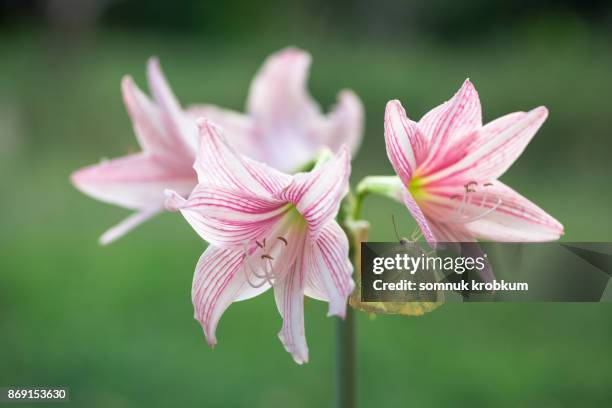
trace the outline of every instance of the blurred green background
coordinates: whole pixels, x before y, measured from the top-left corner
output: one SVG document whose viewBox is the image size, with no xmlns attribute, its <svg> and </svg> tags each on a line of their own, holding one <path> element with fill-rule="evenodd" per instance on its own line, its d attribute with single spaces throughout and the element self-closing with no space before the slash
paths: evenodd
<svg viewBox="0 0 612 408">
<path fill-rule="evenodd" d="M 612 240 L 611 127 L 612 10 L 607 2 L 549 1 L 490 2 L 482 0 L 344 1 L 247 1 L 201 2 L 70 0 L 32 1 L 1 0 L 0 11 L 0 385 L 63 385 L 71 388 L 73 407 L 163 407 L 176 406 L 321 407 L 333 404 L 334 319 L 325 318 L 326 304 L 311 300 L 306 303 L 306 327 L 311 363 L 297 367 L 276 338 L 281 322 L 271 293 L 230 307 L 219 325 L 217 348 L 208 349 L 192 311 L 190 293 L 193 268 L 205 245 L 178 214 L 163 214 L 107 248 L 98 246 L 97 237 L 129 212 L 88 199 L 68 184 L 69 173 L 82 166 L 138 149 L 118 90 L 121 76 L 130 73 L 145 90 L 144 67 L 148 56 L 158 56 L 181 103 L 207 102 L 242 110 L 251 78 L 267 55 L 290 44 L 304 48 L 314 55 L 309 89 L 325 108 L 334 102 L 338 89 L 353 88 L 364 101 L 367 114 L 366 136 L 353 168 L 353 183 L 368 174 L 392 174 L 384 149 L 382 117 L 386 101 L 398 97 L 414 120 L 451 96 L 468 76 L 480 92 L 485 122 L 509 112 L 547 105 L 551 116 L 520 159 L 502 179 L 564 222 L 567 241 L 608 241 Z M 359 396 L 362 407 L 403 406 L 426 407 L 528 407 L 611 406 L 612 304 L 451 304 L 420 318 L 358 315 Z M 401 206 L 374 198 L 366 202 L 365 215 L 372 223 L 371 240 L 393 240 L 390 213 L 398 215 L 402 235 L 409 235 L 415 226 Z"/>
</svg>

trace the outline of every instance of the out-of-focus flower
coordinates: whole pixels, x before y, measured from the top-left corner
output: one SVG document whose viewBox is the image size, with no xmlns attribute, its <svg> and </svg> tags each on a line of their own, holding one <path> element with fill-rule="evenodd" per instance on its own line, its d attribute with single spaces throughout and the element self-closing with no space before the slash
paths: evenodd
<svg viewBox="0 0 612 408">
<path fill-rule="evenodd" d="M 563 226 L 543 210 L 501 182 L 497 180 L 520 155 L 548 115 L 546 107 L 539 107 L 527 112 L 515 112 L 499 118 L 483 126 L 481 120 L 481 107 L 477 92 L 467 79 L 452 99 L 430 111 L 417 123 L 408 119 L 400 101 L 394 100 L 387 104 L 385 116 L 385 137 L 388 156 L 399 178 L 396 183 L 387 181 L 389 191 L 404 202 L 429 242 L 444 241 L 470 241 L 476 238 L 497 241 L 544 241 L 558 239 L 563 233 Z"/>
<path fill-rule="evenodd" d="M 342 197 L 347 193 L 350 168 L 350 156 L 346 148 L 342 147 L 337 155 L 325 162 L 319 162 L 311 172 L 287 175 L 237 153 L 225 140 L 217 127 L 203 119 L 199 124 L 201 132 L 201 145 L 195 167 L 200 181 L 187 200 L 176 191 L 167 191 L 168 199 L 165 205 L 171 210 L 179 210 L 199 235 L 210 244 L 197 263 L 193 282 L 192 297 L 195 310 L 195 317 L 202 325 L 207 341 L 211 346 L 216 344 L 215 330 L 222 314 L 232 302 L 251 298 L 273 286 L 278 309 L 284 321 L 279 336 L 286 350 L 292 354 L 295 361 L 300 364 L 309 360 L 304 328 L 303 297 L 307 296 L 329 302 L 329 315 L 345 316 L 347 300 L 355 285 L 351 278 L 352 268 L 348 258 L 348 239 L 335 219 Z"/>
<path fill-rule="evenodd" d="M 165 197 L 163 192 L 167 188 L 171 188 L 186 196 L 191 192 L 197 181 L 193 165 L 198 137 L 197 127 L 192 119 L 184 113 L 172 92 L 161 70 L 157 59 L 151 58 L 148 63 L 147 71 L 149 86 L 153 96 L 153 102 L 138 89 L 131 77 L 127 76 L 122 79 L 122 90 L 124 101 L 132 121 L 134 130 L 142 150 L 141 152 L 112 160 L 106 160 L 99 164 L 83 168 L 72 174 L 71 179 L 73 184 L 84 193 L 99 200 L 138 211 L 102 235 L 99 242 L 106 244 L 118 238 L 136 226 L 163 210 Z"/>
<path fill-rule="evenodd" d="M 327 115 L 323 115 L 320 108 L 307 91 L 307 81 L 311 58 L 307 52 L 293 48 L 287 48 L 272 55 L 268 58 L 252 82 L 246 106 L 246 114 L 222 109 L 212 105 L 193 106 L 187 111 L 195 118 L 208 118 L 223 128 L 231 145 L 247 156 L 265 163 L 282 171 L 292 172 L 312 159 L 322 146 L 326 146 L 335 152 L 343 144 L 347 145 L 352 153 L 355 153 L 361 141 L 364 117 L 361 101 L 352 91 L 344 90 L 339 93 L 338 101 L 334 109 Z"/>
<path fill-rule="evenodd" d="M 353 92 L 345 90 L 340 93 L 338 103 L 331 113 L 323 115 L 319 107 L 307 92 L 306 84 L 311 57 L 306 52 L 291 48 L 270 56 L 252 83 L 247 105 L 247 115 L 208 105 L 194 106 L 186 112 L 182 110 L 164 77 L 156 59 L 148 60 L 148 79 L 153 98 L 153 102 L 137 88 L 130 77 L 124 77 L 122 84 L 123 94 L 142 152 L 84 168 L 74 173 L 71 178 L 74 185 L 83 192 L 99 200 L 138 211 L 102 235 L 99 242 L 106 244 L 118 238 L 162 210 L 164 201 L 163 190 L 169 187 L 186 197 L 198 181 L 192 167 L 198 142 L 198 134 L 195 119 L 202 117 L 211 119 L 228 130 L 229 142 L 242 153 L 284 171 L 295 171 L 313 159 L 321 148 L 327 147 L 335 151 L 344 143 L 354 152 L 360 144 L 363 127 L 363 108 L 359 99 Z"/>
</svg>

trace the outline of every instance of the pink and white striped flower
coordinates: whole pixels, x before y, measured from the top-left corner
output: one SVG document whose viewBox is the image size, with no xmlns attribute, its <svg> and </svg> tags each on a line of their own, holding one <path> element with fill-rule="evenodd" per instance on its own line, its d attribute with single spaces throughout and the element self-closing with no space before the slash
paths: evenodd
<svg viewBox="0 0 612 408">
<path fill-rule="evenodd" d="M 304 328 L 303 297 L 307 296 L 329 302 L 329 315 L 345 316 L 348 297 L 355 286 L 351 278 L 352 268 L 348 258 L 348 239 L 335 219 L 341 200 L 347 192 L 350 169 L 350 156 L 346 148 L 342 147 L 337 155 L 323 163 L 318 163 L 311 172 L 288 175 L 239 154 L 227 143 L 217 127 L 203 119 L 199 123 L 201 134 L 200 150 L 195 165 L 199 183 L 188 198 L 184 199 L 179 192 L 168 191 L 167 207 L 171 210 L 179 210 L 198 234 L 210 244 L 197 263 L 193 282 L 192 297 L 195 310 L 195 317 L 202 325 L 206 339 L 211 346 L 217 343 L 215 333 L 219 318 L 231 303 L 253 297 L 272 287 L 283 324 L 279 336 L 286 350 L 292 354 L 295 361 L 300 364 L 309 360 Z"/>
<path fill-rule="evenodd" d="M 476 238 L 497 241 L 544 241 L 558 239 L 563 233 L 563 226 L 543 210 L 497 179 L 505 172 L 520 155 L 547 117 L 548 112 L 545 107 L 539 107 L 527 112 L 515 112 L 499 118 L 483 126 L 479 96 L 470 81 L 466 80 L 462 87 L 450 100 L 428 112 L 418 123 L 408 119 L 400 101 L 394 100 L 387 104 L 385 116 L 385 137 L 388 156 L 401 182 L 397 184 L 398 197 L 404 202 L 429 242 L 444 241 L 471 241 Z"/>
<path fill-rule="evenodd" d="M 172 92 L 162 72 L 157 59 L 151 58 L 148 62 L 147 71 L 148 81 L 153 97 L 153 102 L 135 85 L 131 77 L 125 76 L 122 81 L 122 90 L 124 101 L 133 124 L 134 130 L 142 150 L 138 153 L 107 161 L 81 169 L 72 174 L 71 179 L 73 184 L 84 193 L 101 201 L 137 211 L 136 213 L 102 235 L 99 242 L 106 244 L 120 237 L 136 226 L 163 210 L 165 197 L 163 193 L 166 188 L 171 188 L 186 196 L 191 192 L 197 181 L 193 167 L 198 137 L 197 128 L 192 118 L 184 113 Z"/>
<path fill-rule="evenodd" d="M 343 90 L 339 93 L 337 105 L 329 114 L 325 115 L 306 89 L 311 58 L 307 52 L 294 48 L 287 48 L 269 56 L 255 77 L 251 85 L 246 105 L 246 114 L 223 109 L 212 105 L 194 106 L 187 110 L 193 118 L 208 118 L 225 130 L 228 142 L 243 154 L 286 172 L 294 172 L 313 158 L 322 147 L 327 147 L 335 152 L 343 145 L 347 145 L 353 154 L 357 151 L 362 138 L 364 115 L 362 103 L 355 93 L 349 90 Z"/>
<path fill-rule="evenodd" d="M 247 114 L 242 114 L 210 105 L 199 105 L 183 111 L 167 83 L 155 58 L 148 61 L 148 79 L 153 98 L 153 102 L 137 88 L 130 77 L 125 77 L 122 82 L 123 97 L 132 121 L 142 152 L 83 168 L 72 175 L 71 180 L 78 189 L 96 199 L 137 211 L 136 213 L 105 233 L 100 240 L 103 245 L 111 242 L 162 210 L 164 201 L 163 190 L 169 187 L 186 197 L 198 181 L 192 167 L 198 142 L 195 120 L 201 117 L 210 118 L 228 130 L 229 142 L 242 153 L 285 171 L 295 171 L 313 158 L 321 148 L 328 147 L 335 151 L 343 144 L 347 144 L 354 153 L 359 146 L 363 129 L 363 108 L 359 99 L 353 92 L 345 90 L 340 93 L 337 107 L 327 115 L 323 115 L 319 107 L 307 92 L 306 83 L 311 59 L 309 53 L 296 49 L 290 48 L 270 56 L 253 81 L 247 103 Z"/>
</svg>

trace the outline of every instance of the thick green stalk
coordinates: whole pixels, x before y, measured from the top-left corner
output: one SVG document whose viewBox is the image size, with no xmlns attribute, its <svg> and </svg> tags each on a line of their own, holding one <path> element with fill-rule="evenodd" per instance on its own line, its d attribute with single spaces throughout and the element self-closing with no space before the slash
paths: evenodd
<svg viewBox="0 0 612 408">
<path fill-rule="evenodd" d="M 349 193 L 341 208 L 339 219 L 349 239 L 349 257 L 353 263 L 355 276 L 359 285 L 361 275 L 360 266 L 360 248 L 361 242 L 367 240 L 369 225 L 366 221 L 360 219 L 365 197 L 370 194 L 380 195 L 402 202 L 402 191 L 406 188 L 397 176 L 370 176 L 363 179 L 357 186 L 355 194 Z M 351 301 L 352 306 L 348 306 L 345 320 L 337 319 L 336 326 L 336 408 L 357 408 L 357 377 L 356 344 L 355 312 L 354 307 L 364 310 Z"/>
<path fill-rule="evenodd" d="M 348 304 L 346 315 L 344 320 L 338 318 L 336 322 L 336 408 L 357 408 L 357 374 L 356 347 L 356 335 L 355 312 L 352 307 Z M 367 223 L 358 221 L 361 215 L 362 203 L 367 192 L 359 192 L 356 196 L 350 193 L 341 212 L 342 225 L 349 238 L 349 255 L 354 267 L 354 273 L 358 274 L 359 262 L 359 247 L 361 240 L 367 236 Z"/>
<path fill-rule="evenodd" d="M 336 324 L 336 407 L 341 408 L 357 408 L 357 379 L 356 356 L 355 317 L 354 311 L 351 307 L 347 307 L 347 312 L 344 320 L 338 318 Z"/>
</svg>

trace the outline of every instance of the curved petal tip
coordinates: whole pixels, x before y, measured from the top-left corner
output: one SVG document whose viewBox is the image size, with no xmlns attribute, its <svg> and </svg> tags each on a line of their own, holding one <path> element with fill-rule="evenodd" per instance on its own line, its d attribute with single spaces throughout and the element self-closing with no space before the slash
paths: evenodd
<svg viewBox="0 0 612 408">
<path fill-rule="evenodd" d="M 386 114 L 390 109 L 394 108 L 399 109 L 405 111 L 402 104 L 400 100 L 396 99 L 392 99 L 387 102 L 385 110 Z"/>
<path fill-rule="evenodd" d="M 159 59 L 157 56 L 151 56 L 147 61 L 147 70 L 157 72 L 161 71 L 161 67 Z"/>
<path fill-rule="evenodd" d="M 121 82 L 121 87 L 122 91 L 124 94 L 129 91 L 129 90 L 135 86 L 135 83 L 131 75 L 126 74 L 122 77 Z"/>
<path fill-rule="evenodd" d="M 537 115 L 542 121 L 543 122 L 548 116 L 549 112 L 546 106 L 539 106 L 531 110 L 536 113 L 537 113 Z"/>
<path fill-rule="evenodd" d="M 294 46 L 290 46 L 285 48 L 284 48 L 270 56 L 271 59 L 276 59 L 276 58 L 285 60 L 300 59 L 307 61 L 305 62 L 310 62 L 312 56 L 308 52 L 304 50 Z"/>
<path fill-rule="evenodd" d="M 80 185 L 82 177 L 83 171 L 86 169 L 80 169 L 75 171 L 70 174 L 69 179 L 71 183 L 75 188 L 80 189 Z"/>
</svg>

